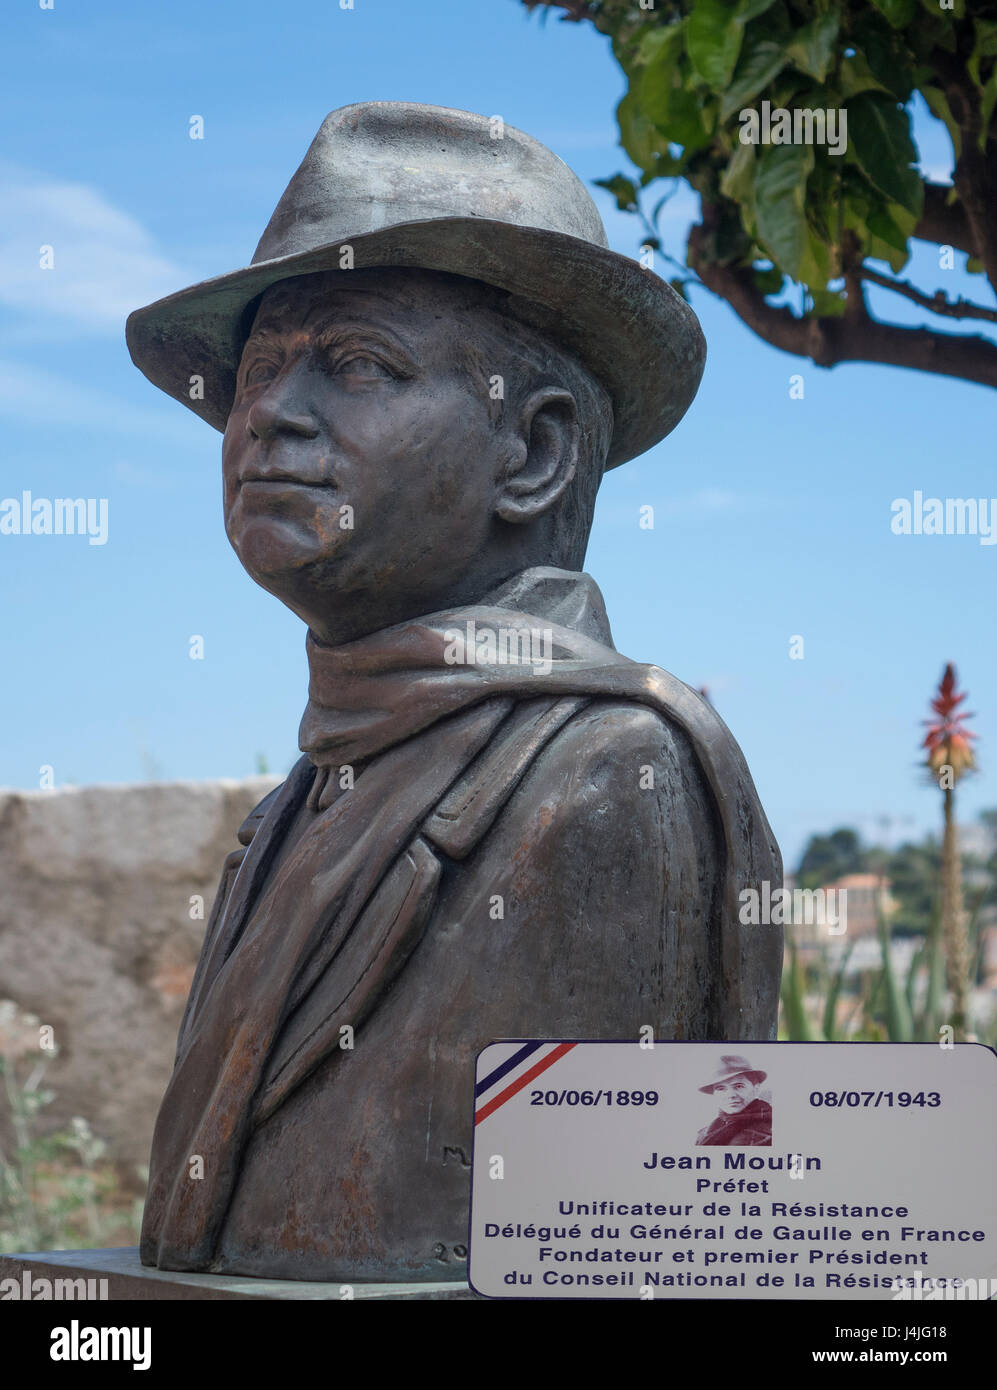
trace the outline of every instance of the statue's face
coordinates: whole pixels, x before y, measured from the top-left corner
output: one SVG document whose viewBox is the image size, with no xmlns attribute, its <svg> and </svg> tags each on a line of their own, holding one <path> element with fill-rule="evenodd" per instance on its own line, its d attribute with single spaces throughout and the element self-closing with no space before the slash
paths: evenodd
<svg viewBox="0 0 997 1390">
<path fill-rule="evenodd" d="M 729 1114 L 737 1114 L 744 1110 L 756 1096 L 757 1086 L 745 1075 L 740 1075 L 725 1083 L 715 1084 L 713 1090 L 714 1097 L 718 1101 L 720 1111 Z"/>
<path fill-rule="evenodd" d="M 257 582 L 280 598 L 327 640 L 342 640 L 448 603 L 491 533 L 496 480 L 502 469 L 500 438 L 490 421 L 487 391 L 469 377 L 458 346 L 474 333 L 474 316 L 456 288 L 409 270 L 324 273 L 283 282 L 265 293 L 241 358 L 235 400 L 223 440 L 225 530 L 244 567 Z"/>
</svg>

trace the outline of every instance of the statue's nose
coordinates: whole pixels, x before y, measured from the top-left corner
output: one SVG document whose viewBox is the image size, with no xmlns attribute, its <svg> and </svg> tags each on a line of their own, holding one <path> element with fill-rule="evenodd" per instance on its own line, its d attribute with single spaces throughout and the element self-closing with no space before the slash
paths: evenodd
<svg viewBox="0 0 997 1390">
<path fill-rule="evenodd" d="M 286 378 L 279 378 L 257 396 L 247 414 L 246 426 L 250 435 L 264 443 L 269 442 L 282 434 L 290 434 L 309 439 L 315 438 L 319 432 L 319 425 L 313 413 L 304 406 L 291 382 Z"/>
</svg>

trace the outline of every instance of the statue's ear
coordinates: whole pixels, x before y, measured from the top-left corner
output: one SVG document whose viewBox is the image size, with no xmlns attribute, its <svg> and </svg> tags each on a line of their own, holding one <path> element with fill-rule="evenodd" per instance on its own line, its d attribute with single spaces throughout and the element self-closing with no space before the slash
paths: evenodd
<svg viewBox="0 0 997 1390">
<path fill-rule="evenodd" d="M 579 447 L 579 426 L 575 399 L 570 392 L 561 388 L 549 387 L 534 391 L 522 405 L 512 431 L 511 450 L 502 475 L 498 480 L 496 513 L 502 520 L 512 523 L 528 523 L 538 518 L 557 502 L 574 477 L 577 466 Z"/>
</svg>

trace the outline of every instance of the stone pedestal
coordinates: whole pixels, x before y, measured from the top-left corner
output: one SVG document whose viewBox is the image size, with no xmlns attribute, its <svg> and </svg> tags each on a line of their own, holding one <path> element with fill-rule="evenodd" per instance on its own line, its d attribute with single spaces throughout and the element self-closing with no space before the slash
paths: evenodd
<svg viewBox="0 0 997 1390">
<path fill-rule="evenodd" d="M 149 1268 L 140 1264 L 137 1246 L 118 1248 L 36 1252 L 0 1255 L 0 1300 L 39 1299 L 39 1293 L 55 1300 L 76 1301 L 105 1298 L 112 1301 L 284 1300 L 315 1301 L 346 1301 L 345 1289 L 352 1286 L 354 1300 L 475 1300 L 479 1297 L 463 1282 L 412 1283 L 312 1282 L 184 1273 Z M 7 1281 L 15 1280 L 19 1293 Z"/>
</svg>

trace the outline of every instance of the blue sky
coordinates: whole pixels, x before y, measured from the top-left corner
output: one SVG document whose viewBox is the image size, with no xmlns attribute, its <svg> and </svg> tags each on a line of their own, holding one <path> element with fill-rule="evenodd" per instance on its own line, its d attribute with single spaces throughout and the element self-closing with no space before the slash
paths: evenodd
<svg viewBox="0 0 997 1390">
<path fill-rule="evenodd" d="M 405 99 L 495 113 L 546 142 L 588 182 L 626 168 L 612 115 L 624 85 L 606 43 L 591 28 L 531 19 L 515 0 L 355 0 L 354 10 L 308 0 L 280 9 L 251 0 L 137 5 L 120 0 L 58 1 L 50 12 L 25 3 L 7 12 L 0 70 L 0 425 L 0 496 L 107 497 L 108 544 L 90 547 L 84 537 L 0 536 L 0 583 L 5 597 L 0 718 L 0 785 L 37 789 L 42 765 L 53 766 L 56 785 L 249 775 L 261 754 L 277 773 L 292 764 L 306 691 L 304 631 L 298 620 L 245 576 L 223 536 L 219 435 L 152 387 L 129 362 L 122 330 L 128 311 L 174 290 L 247 263 L 274 206 L 327 111 L 356 100 Z M 997 549 L 971 536 L 894 536 L 889 528 L 893 498 L 995 496 L 992 394 L 985 388 L 885 367 L 845 365 L 828 372 L 767 348 L 705 291 L 692 291 L 710 349 L 704 384 L 686 420 L 665 443 L 606 478 L 586 565 L 604 590 L 618 648 L 708 689 L 743 748 L 788 864 L 811 834 L 846 822 L 873 836 L 887 817 L 893 839 L 935 827 L 941 808 L 916 768 L 920 721 L 946 660 L 955 661 L 976 710 L 983 772 L 960 789 L 960 818 L 997 803 L 989 750 L 997 737 L 997 674 L 992 605 Z M 635 255 L 640 228 L 594 188 L 614 248 Z M 918 122 L 924 164 L 939 178 L 948 170 L 945 131 L 925 115 Z M 679 193 L 663 222 L 668 250 L 680 256 L 693 200 Z M 936 252 L 923 247 L 906 273 L 930 291 L 940 283 Z M 982 280 L 955 270 L 944 285 L 989 301 Z M 55 269 L 39 270 L 39 246 L 54 246 Z M 188 659 L 191 635 L 203 635 L 205 660 Z M 189 117 L 204 117 L 205 139 L 188 139 Z M 639 529 L 640 506 L 655 507 L 655 529 Z M 805 660 L 789 660 L 790 637 L 803 635 Z M 804 376 L 804 400 L 790 400 L 791 374 Z"/>
</svg>

